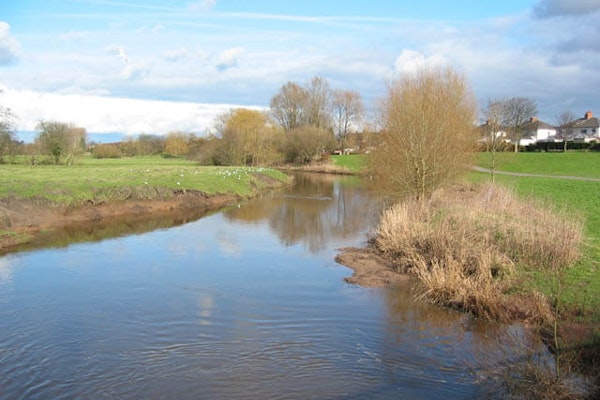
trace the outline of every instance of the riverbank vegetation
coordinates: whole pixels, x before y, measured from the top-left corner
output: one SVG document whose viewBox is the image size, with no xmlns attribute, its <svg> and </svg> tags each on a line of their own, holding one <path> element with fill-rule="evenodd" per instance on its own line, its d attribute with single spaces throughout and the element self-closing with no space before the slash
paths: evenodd
<svg viewBox="0 0 600 400">
<path fill-rule="evenodd" d="M 411 196 L 421 200 L 427 199 L 440 186 L 462 174 L 473 153 L 476 139 L 473 123 L 476 113 L 475 101 L 464 76 L 449 68 L 422 70 L 412 75 L 408 75 L 390 85 L 382 107 L 382 119 L 381 146 L 377 147 L 369 158 L 370 170 L 376 189 L 390 196 L 399 197 Z"/>
<path fill-rule="evenodd" d="M 231 194 L 242 196 L 251 195 L 255 189 L 261 187 L 263 178 L 285 181 L 285 174 L 274 169 L 259 167 L 206 167 L 182 158 L 166 158 L 158 156 L 100 160 L 87 156 L 82 156 L 72 168 L 61 165 L 32 166 L 23 164 L 10 164 L 2 166 L 3 171 L 0 188 L 0 198 L 11 197 L 26 198 L 43 197 L 50 201 L 67 205 L 76 205 L 84 201 L 121 200 L 129 197 L 142 198 L 153 197 L 155 192 L 167 192 L 190 190 L 200 190 L 208 195 Z"/>
<path fill-rule="evenodd" d="M 551 278 L 557 277 L 579 258 L 584 226 L 580 219 L 558 214 L 556 210 L 532 201 L 523 201 L 504 187 L 488 185 L 462 185 L 437 191 L 425 202 L 414 199 L 398 203 L 383 213 L 374 241 L 376 248 L 394 260 L 397 268 L 414 274 L 426 285 L 426 294 L 434 303 L 453 306 L 470 312 L 479 317 L 501 321 L 530 320 L 536 323 L 551 323 L 553 316 L 550 307 L 536 290 L 525 292 L 523 286 L 523 271 L 537 271 Z"/>
<path fill-rule="evenodd" d="M 31 165 L 24 163 L 3 164 L 0 179 L 0 249 L 29 241 L 43 228 L 55 228 L 71 222 L 98 222 L 98 218 L 109 218 L 117 214 L 123 219 L 129 212 L 147 214 L 147 218 L 152 218 L 151 209 L 160 214 L 176 208 L 200 208 L 222 206 L 235 200 L 252 196 L 267 188 L 280 186 L 286 183 L 288 178 L 284 173 L 273 169 L 258 167 L 206 167 L 182 158 L 140 157 L 117 159 L 97 159 L 90 156 L 80 156 L 74 166 L 56 165 Z M 117 207 L 111 204 L 122 204 Z"/>
<path fill-rule="evenodd" d="M 525 321 L 539 332 L 555 355 L 554 370 L 540 369 L 539 380 L 530 385 L 536 389 L 549 388 L 553 398 L 569 398 L 573 392 L 564 384 L 568 371 L 579 369 L 594 377 L 599 388 L 600 332 L 598 315 L 597 240 L 595 222 L 599 205 L 584 208 L 591 202 L 597 202 L 600 182 L 576 181 L 584 190 L 578 191 L 573 187 L 568 195 L 560 189 L 547 189 L 558 184 L 539 177 L 520 177 L 492 178 L 490 183 L 464 184 L 474 155 L 472 120 L 474 113 L 464 79 L 451 71 L 423 70 L 392 83 L 382 107 L 381 145 L 369 155 L 369 172 L 374 188 L 394 199 L 395 204 L 384 212 L 372 241 L 374 249 L 391 261 L 397 271 L 415 276 L 423 283 L 423 297 L 435 303 L 467 311 L 478 317 L 502 321 Z M 478 161 L 492 162 L 493 172 L 522 154 L 487 154 Z M 515 170 L 543 174 L 534 167 L 536 155 L 527 155 L 515 162 Z M 567 173 L 561 173 L 553 166 L 553 174 L 568 175 L 577 169 L 573 167 L 575 156 L 554 154 L 565 157 L 562 162 Z M 589 167 L 580 168 L 582 174 L 598 174 L 597 157 L 591 160 Z M 572 197 L 573 203 L 561 204 L 561 196 L 566 202 Z M 516 182 L 512 191 L 508 182 Z"/>
</svg>

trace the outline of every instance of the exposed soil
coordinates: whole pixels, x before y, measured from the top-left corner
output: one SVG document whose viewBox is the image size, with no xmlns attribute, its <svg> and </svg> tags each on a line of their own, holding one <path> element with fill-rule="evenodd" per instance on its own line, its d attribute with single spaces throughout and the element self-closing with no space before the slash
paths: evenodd
<svg viewBox="0 0 600 400">
<path fill-rule="evenodd" d="M 340 253 L 336 257 L 336 262 L 346 266 L 353 270 L 353 275 L 344 279 L 346 282 L 367 287 L 395 287 L 404 285 L 415 282 L 414 278 L 409 275 L 398 272 L 394 269 L 393 264 L 380 256 L 370 249 L 364 249 L 353 247 L 349 247 L 339 249 Z"/>
<path fill-rule="evenodd" d="M 75 207 L 61 206 L 40 198 L 26 199 L 10 198 L 0 199 L 0 230 L 8 231 L 12 234 L 0 234 L 0 252 L 9 252 L 10 248 L 35 240 L 37 236 L 56 230 L 84 224 L 96 224 L 135 218 L 153 218 L 179 214 L 183 211 L 206 211 L 218 209 L 240 200 L 240 197 L 233 195 L 221 195 L 209 196 L 199 191 L 185 190 L 175 191 L 169 198 L 145 199 L 132 199 L 121 201 L 100 202 L 96 204 L 90 201 L 80 206 Z"/>
</svg>

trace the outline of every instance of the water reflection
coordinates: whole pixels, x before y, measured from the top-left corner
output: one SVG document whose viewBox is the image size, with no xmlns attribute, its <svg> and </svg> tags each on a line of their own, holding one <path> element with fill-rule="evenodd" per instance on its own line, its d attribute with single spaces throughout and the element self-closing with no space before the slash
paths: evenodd
<svg viewBox="0 0 600 400">
<path fill-rule="evenodd" d="M 140 234 L 160 229 L 168 228 L 185 224 L 199 219 L 215 211 L 204 209 L 196 209 L 182 208 L 159 214 L 149 215 L 145 214 L 121 216 L 88 223 L 75 223 L 65 227 L 41 233 L 31 242 L 15 247 L 0 249 L 0 255 L 10 252 L 57 247 L 65 247 L 74 243 L 92 242 L 117 237 L 134 234 Z"/>
<path fill-rule="evenodd" d="M 361 244 L 377 210 L 376 203 L 355 181 L 331 179 L 322 176 L 300 175 L 294 186 L 192 222 L 151 232 L 0 257 L 0 397 L 12 398 L 235 399 L 345 399 L 446 398 L 469 399 L 481 397 L 482 389 L 468 366 L 478 353 L 490 352 L 485 335 L 496 332 L 471 321 L 462 314 L 414 303 L 410 291 L 367 289 L 343 283 L 348 270 L 334 263 L 335 247 Z"/>
<path fill-rule="evenodd" d="M 242 221 L 248 223 L 256 223 L 265 220 L 284 245 L 288 246 L 298 243 L 304 243 L 309 251 L 314 252 L 324 249 L 332 240 L 345 238 L 362 230 L 372 222 L 379 211 L 378 201 L 362 187 L 361 181 L 354 177 L 338 177 L 316 174 L 299 173 L 295 175 L 294 184 L 286 192 L 272 192 L 240 208 L 234 208 L 225 212 L 225 216 L 234 221 Z"/>
</svg>

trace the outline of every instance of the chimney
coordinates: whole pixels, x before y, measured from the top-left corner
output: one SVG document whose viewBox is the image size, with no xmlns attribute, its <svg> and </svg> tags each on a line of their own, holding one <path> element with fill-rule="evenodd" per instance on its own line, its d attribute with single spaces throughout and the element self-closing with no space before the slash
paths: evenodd
<svg viewBox="0 0 600 400">
<path fill-rule="evenodd" d="M 530 117 L 530 122 L 537 122 L 539 120 L 538 117 L 533 116 L 535 117 Z"/>
<path fill-rule="evenodd" d="M 587 120 L 591 119 L 593 116 L 593 115 L 592 111 L 588 111 L 585 113 L 585 117 L 583 117 Z"/>
</svg>

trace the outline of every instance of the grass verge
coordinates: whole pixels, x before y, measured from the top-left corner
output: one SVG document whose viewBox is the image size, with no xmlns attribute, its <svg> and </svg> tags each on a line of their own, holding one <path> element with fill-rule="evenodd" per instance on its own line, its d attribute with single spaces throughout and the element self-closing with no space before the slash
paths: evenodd
<svg viewBox="0 0 600 400">
<path fill-rule="evenodd" d="M 187 218 L 197 215 L 200 211 L 222 207 L 237 199 L 249 197 L 265 189 L 283 185 L 289 179 L 284 173 L 272 169 L 241 167 L 200 167 L 183 159 L 166 159 L 159 157 L 138 157 L 129 159 L 105 159 L 81 158 L 76 166 L 37 165 L 33 166 L 21 164 L 0 165 L 0 253 L 5 253 L 41 238 L 46 230 L 55 233 L 68 226 L 94 224 L 97 228 L 101 220 L 105 226 L 109 220 L 145 222 L 157 218 Z"/>
<path fill-rule="evenodd" d="M 47 165 L 43 166 L 31 166 L 16 164 L 0 165 L 0 198 L 42 198 L 54 203 L 72 206 L 88 201 L 124 200 L 132 197 L 141 198 L 150 198 L 167 195 L 178 190 L 196 190 L 210 195 L 231 194 L 243 197 L 250 195 L 262 187 L 265 179 L 285 181 L 287 177 L 283 173 L 272 169 L 243 167 L 203 167 L 181 159 L 167 159 L 159 157 L 142 157 L 126 159 L 95 159 L 90 157 L 81 159 L 80 163 L 73 167 Z"/>
</svg>

